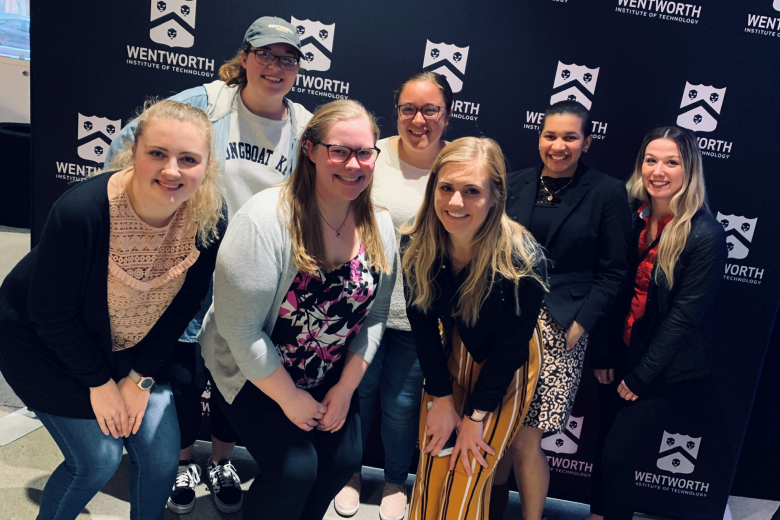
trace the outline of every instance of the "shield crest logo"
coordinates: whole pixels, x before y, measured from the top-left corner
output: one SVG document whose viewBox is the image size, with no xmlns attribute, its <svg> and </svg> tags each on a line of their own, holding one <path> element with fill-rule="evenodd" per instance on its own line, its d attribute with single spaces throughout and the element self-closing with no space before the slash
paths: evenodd
<svg viewBox="0 0 780 520">
<path fill-rule="evenodd" d="M 577 452 L 578 448 L 578 442 L 581 436 L 584 417 L 575 417 L 571 416 L 564 430 L 563 431 L 542 439 L 541 446 L 543 450 L 561 454 L 573 454 Z"/>
<path fill-rule="evenodd" d="M 111 120 L 107 118 L 95 116 L 85 116 L 79 113 L 78 116 L 78 141 L 80 144 L 77 149 L 78 156 L 83 159 L 99 163 L 103 163 L 110 144 L 121 128 L 121 120 Z"/>
<path fill-rule="evenodd" d="M 572 84 L 569 88 L 556 92 L 551 96 L 550 103 L 553 104 L 560 101 L 566 100 L 577 101 L 590 110 L 592 103 L 591 98 L 584 92 L 589 92 L 591 97 L 595 93 L 600 67 L 592 68 L 575 64 L 566 64 L 559 60 L 554 80 L 553 89 L 557 90 L 567 85 Z"/>
<path fill-rule="evenodd" d="M 308 20 L 301 20 L 291 17 L 291 23 L 296 29 L 302 44 L 301 50 L 304 56 L 301 62 L 301 68 L 310 71 L 326 71 L 330 69 L 332 57 L 335 32 L 335 23 L 328 25 L 322 23 L 318 21 Z"/>
<path fill-rule="evenodd" d="M 423 68 L 444 75 L 447 79 L 453 93 L 461 92 L 463 85 L 463 76 L 465 76 L 469 51 L 469 47 L 458 47 L 454 45 L 443 43 L 434 43 L 426 39 L 426 46 L 423 63 Z M 439 67 L 435 66 L 441 63 Z"/>
<path fill-rule="evenodd" d="M 659 450 L 659 457 L 657 461 L 657 467 L 662 470 L 674 473 L 690 474 L 694 471 L 701 441 L 701 437 L 695 438 L 682 434 L 670 434 L 664 430 Z"/>
<path fill-rule="evenodd" d="M 151 0 L 151 9 L 150 20 L 152 24 L 150 31 L 150 37 L 152 41 L 165 46 L 187 48 L 192 47 L 194 43 L 194 35 L 197 0 Z"/>
<path fill-rule="evenodd" d="M 727 87 L 719 88 L 708 85 L 700 85 L 692 84 L 686 81 L 686 85 L 682 97 L 680 108 L 684 108 L 693 105 L 691 109 L 679 115 L 677 119 L 677 125 L 694 131 L 707 132 L 714 131 L 717 127 L 718 122 L 714 115 L 721 113 Z"/>
<path fill-rule="evenodd" d="M 728 258 L 742 259 L 746 258 L 749 252 L 748 246 L 752 241 L 758 218 L 749 219 L 743 216 L 723 214 L 720 212 L 717 213 L 717 220 L 723 225 L 727 235 Z"/>
</svg>

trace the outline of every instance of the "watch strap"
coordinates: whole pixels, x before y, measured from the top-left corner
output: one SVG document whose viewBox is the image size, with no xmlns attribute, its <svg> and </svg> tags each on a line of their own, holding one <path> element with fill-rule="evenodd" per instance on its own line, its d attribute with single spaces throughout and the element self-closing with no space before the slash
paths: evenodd
<svg viewBox="0 0 780 520">
<path fill-rule="evenodd" d="M 153 386 L 155 382 L 153 378 L 149 377 L 145 377 L 140 375 L 132 368 L 128 375 L 128 376 L 140 389 L 145 390 L 149 390 Z"/>
</svg>

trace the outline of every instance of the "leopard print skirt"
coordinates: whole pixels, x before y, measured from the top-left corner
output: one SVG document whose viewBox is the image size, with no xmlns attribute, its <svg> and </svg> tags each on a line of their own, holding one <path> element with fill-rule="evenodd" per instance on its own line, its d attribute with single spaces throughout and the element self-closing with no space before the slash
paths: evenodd
<svg viewBox="0 0 780 520">
<path fill-rule="evenodd" d="M 585 353 L 588 342 L 587 332 L 583 335 L 574 347 L 568 352 L 565 347 L 566 343 L 565 339 L 566 329 L 553 318 L 546 306 L 542 306 L 539 318 L 541 328 L 543 348 L 543 359 L 538 383 L 528 413 L 522 425 L 541 429 L 547 432 L 562 432 L 571 412 L 580 381 L 584 363 Z"/>
</svg>

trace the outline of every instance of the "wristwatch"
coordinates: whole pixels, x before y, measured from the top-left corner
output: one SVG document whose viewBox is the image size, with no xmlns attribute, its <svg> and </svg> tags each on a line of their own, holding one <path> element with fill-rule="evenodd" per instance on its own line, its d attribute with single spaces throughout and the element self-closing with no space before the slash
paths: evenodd
<svg viewBox="0 0 780 520">
<path fill-rule="evenodd" d="M 153 386 L 155 382 L 153 378 L 149 377 L 145 377 L 138 374 L 135 370 L 131 370 L 128 375 L 128 376 L 140 389 L 145 390 L 149 390 Z"/>
<path fill-rule="evenodd" d="M 482 422 L 487 414 L 487 412 L 478 410 L 472 406 L 468 404 L 466 411 L 466 417 L 475 422 Z"/>
</svg>

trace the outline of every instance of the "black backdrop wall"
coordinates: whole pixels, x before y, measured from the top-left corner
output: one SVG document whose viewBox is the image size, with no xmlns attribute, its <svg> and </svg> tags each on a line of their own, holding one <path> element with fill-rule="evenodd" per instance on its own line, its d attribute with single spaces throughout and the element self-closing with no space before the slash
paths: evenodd
<svg viewBox="0 0 780 520">
<path fill-rule="evenodd" d="M 246 0 L 220 2 L 205 0 L 134 0 L 110 5 L 94 0 L 77 3 L 51 2 L 33 4 L 32 101 L 34 192 L 33 241 L 37 240 L 51 205 L 68 186 L 99 166 L 111 140 L 147 95 L 165 96 L 215 79 L 220 64 L 235 54 L 245 29 L 256 17 L 272 14 L 291 20 L 299 29 L 309 61 L 290 97 L 311 109 L 338 96 L 359 99 L 380 117 L 384 136 L 394 134 L 392 91 L 404 75 L 424 67 L 448 75 L 457 99 L 449 136 L 486 135 L 499 140 L 513 169 L 536 164 L 540 113 L 550 101 L 573 97 L 591 108 L 596 141 L 585 159 L 588 164 L 620 178 L 627 177 L 642 137 L 654 125 L 677 123 L 696 131 L 703 152 L 711 206 L 728 231 L 730 258 L 716 304 L 713 375 L 652 434 L 635 475 L 642 511 L 687 520 L 722 518 L 778 300 L 777 234 L 778 216 L 772 211 L 778 106 L 775 86 L 780 76 L 780 0 L 693 0 L 695 4 L 662 0 L 525 0 L 521 2 L 449 0 L 374 2 L 343 0 L 335 4 L 310 0 L 280 1 L 270 7 Z M 552 495 L 581 501 L 587 498 L 597 413 L 593 379 L 586 374 L 568 432 L 545 441 L 553 471 Z"/>
</svg>

